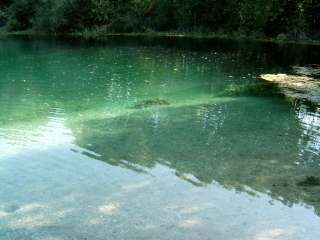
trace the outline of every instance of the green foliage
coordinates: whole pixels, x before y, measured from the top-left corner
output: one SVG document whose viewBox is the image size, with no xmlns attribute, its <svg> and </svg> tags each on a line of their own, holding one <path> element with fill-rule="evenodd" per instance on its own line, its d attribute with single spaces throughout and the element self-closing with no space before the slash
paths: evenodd
<svg viewBox="0 0 320 240">
<path fill-rule="evenodd" d="M 37 7 L 37 9 L 36 13 L 33 18 L 34 18 L 33 23 L 33 27 L 40 30 L 44 30 L 49 32 L 53 32 L 57 31 L 60 27 L 64 25 L 65 21 L 64 14 L 64 7 L 65 1 L 51 1 L 41 0 L 42 4 Z"/>
<path fill-rule="evenodd" d="M 320 34 L 320 2 L 316 0 L 7 0 L 0 3 L 0 24 L 8 17 L 8 27 L 12 30 L 24 30 L 30 28 L 51 32 L 67 32 L 80 31 L 86 29 L 97 29 L 101 27 L 110 32 L 132 32 L 155 31 L 184 31 L 217 32 L 221 31 L 228 32 L 237 32 L 246 35 L 264 35 L 274 37 L 283 34 L 294 39 L 304 38 L 308 35 Z M 4 11 L 4 5 L 10 6 L 8 11 Z"/>
<path fill-rule="evenodd" d="M 39 1 L 37 0 L 21 0 L 17 1 L 13 1 L 13 2 L 8 11 L 9 20 L 8 25 L 8 29 L 16 31 L 21 30 L 25 30 L 32 27 L 32 21 L 34 16 L 36 12 L 36 7 L 39 3 Z"/>
<path fill-rule="evenodd" d="M 94 21 L 93 14 L 91 14 L 93 6 L 93 4 L 91 1 L 83 0 L 40 0 L 40 4 L 37 6 L 36 11 L 33 22 L 33 27 L 42 31 L 55 32 L 67 32 L 85 28 L 91 25 Z"/>
<path fill-rule="evenodd" d="M 283 42 L 287 40 L 287 35 L 282 33 L 278 35 L 277 34 L 276 41 L 281 42 Z"/>
<path fill-rule="evenodd" d="M 4 24 L 5 26 L 5 22 L 7 21 L 7 16 L 5 11 L 1 9 L 0 10 L 0 26 L 1 28 Z"/>
</svg>

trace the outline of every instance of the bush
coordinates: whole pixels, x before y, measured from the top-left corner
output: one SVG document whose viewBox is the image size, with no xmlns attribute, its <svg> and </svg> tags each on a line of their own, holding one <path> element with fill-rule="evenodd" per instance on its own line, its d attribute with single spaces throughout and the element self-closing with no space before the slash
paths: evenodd
<svg viewBox="0 0 320 240">
<path fill-rule="evenodd" d="M 8 11 L 8 26 L 9 30 L 17 31 L 24 30 L 31 28 L 33 24 L 32 23 L 34 16 L 36 12 L 36 5 L 37 7 L 39 1 L 37 0 L 17 0 L 13 2 Z"/>
<path fill-rule="evenodd" d="M 283 42 L 287 40 L 288 38 L 286 34 L 282 33 L 280 34 L 278 34 L 276 38 L 276 41 L 281 42 Z"/>
<path fill-rule="evenodd" d="M 0 9 L 0 27 L 6 26 L 5 25 L 7 21 L 7 15 L 5 11 L 5 10 Z"/>
<path fill-rule="evenodd" d="M 119 32 L 140 32 L 148 30 L 161 31 L 182 31 L 231 32 L 243 32 L 244 36 L 257 34 L 263 36 L 275 37 L 282 33 L 296 39 L 303 39 L 311 34 L 320 33 L 320 1 L 300 0 L 279 0 L 275 1 L 263 0 L 2 0 L 0 4 L 0 24 L 4 23 L 8 17 L 8 25 L 10 30 L 25 30 L 31 28 L 49 32 L 69 32 L 97 29 L 102 26 L 110 31 Z M 7 15 L 2 9 L 10 4 Z"/>
</svg>

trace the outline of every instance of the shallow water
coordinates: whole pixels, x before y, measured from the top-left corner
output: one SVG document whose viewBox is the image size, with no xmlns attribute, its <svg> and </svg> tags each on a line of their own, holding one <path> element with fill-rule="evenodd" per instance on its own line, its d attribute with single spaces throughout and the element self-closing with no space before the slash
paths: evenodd
<svg viewBox="0 0 320 240">
<path fill-rule="evenodd" d="M 311 176 L 320 178 L 320 108 L 282 97 L 274 87 L 263 82 L 259 77 L 262 73 L 288 72 L 292 64 L 307 64 L 318 63 L 315 49 L 222 41 L 203 42 L 192 40 L 153 40 L 113 39 L 104 43 L 80 42 L 73 40 L 14 39 L 0 39 L 0 239 L 39 239 L 43 240 L 86 239 L 212 239 L 216 240 L 235 239 L 291 239 L 311 240 L 320 238 L 320 186 L 303 186 L 299 183 Z"/>
</svg>

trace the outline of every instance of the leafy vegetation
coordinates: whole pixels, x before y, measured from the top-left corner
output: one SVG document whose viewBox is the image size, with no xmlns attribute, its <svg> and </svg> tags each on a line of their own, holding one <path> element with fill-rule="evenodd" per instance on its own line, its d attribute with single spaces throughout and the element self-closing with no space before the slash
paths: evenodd
<svg viewBox="0 0 320 240">
<path fill-rule="evenodd" d="M 99 29 L 103 29 L 103 32 L 148 32 L 167 31 L 233 33 L 246 36 L 251 35 L 258 37 L 277 37 L 281 40 L 289 39 L 300 40 L 312 37 L 320 38 L 320 1 L 316 0 L 6 0 L 0 2 L 0 24 L 6 22 L 8 30 L 15 31 L 30 29 L 49 32 L 70 32 Z"/>
</svg>

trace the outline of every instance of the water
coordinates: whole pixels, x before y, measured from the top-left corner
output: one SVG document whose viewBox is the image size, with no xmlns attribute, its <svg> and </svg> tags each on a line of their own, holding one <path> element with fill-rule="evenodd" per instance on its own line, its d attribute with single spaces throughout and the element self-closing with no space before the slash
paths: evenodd
<svg viewBox="0 0 320 240">
<path fill-rule="evenodd" d="M 296 239 L 311 240 L 320 238 L 320 186 L 300 186 L 307 177 L 320 177 L 320 111 L 318 107 L 287 99 L 279 94 L 274 86 L 265 84 L 258 76 L 263 73 L 290 72 L 290 65 L 319 63 L 317 47 L 279 46 L 241 42 L 156 39 L 112 39 L 104 43 L 81 42 L 73 40 L 59 40 L 14 38 L 0 40 L 0 239 L 6 240 L 19 239 L 52 240 L 77 239 L 216 239 L 254 239 L 258 240 L 279 239 Z"/>
</svg>

